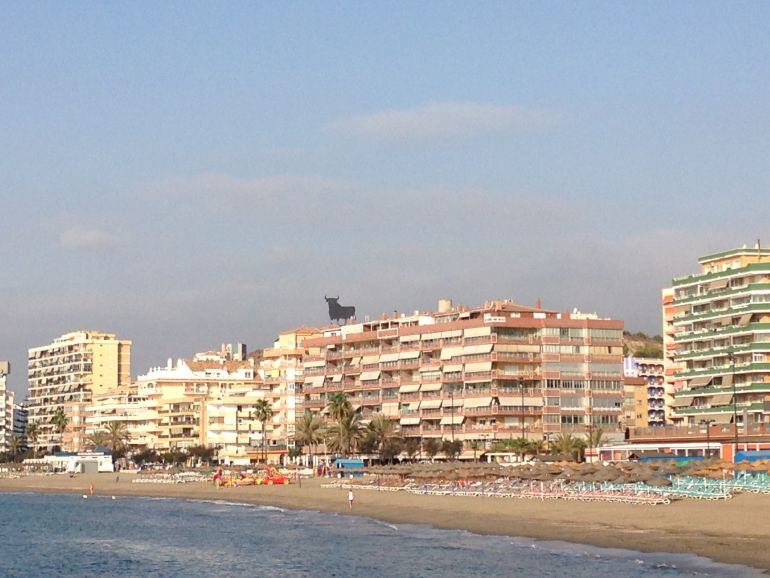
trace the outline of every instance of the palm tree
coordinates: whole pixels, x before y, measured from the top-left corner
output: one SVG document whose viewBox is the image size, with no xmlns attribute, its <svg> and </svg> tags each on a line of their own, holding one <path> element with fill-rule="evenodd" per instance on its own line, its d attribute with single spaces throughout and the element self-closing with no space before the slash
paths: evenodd
<svg viewBox="0 0 770 578">
<path fill-rule="evenodd" d="M 528 451 L 532 453 L 536 457 L 543 453 L 545 450 L 545 442 L 542 440 L 531 440 L 529 443 Z"/>
<path fill-rule="evenodd" d="M 106 447 L 109 442 L 109 437 L 106 431 L 100 430 L 101 431 L 96 431 L 91 434 L 87 436 L 86 441 L 88 445 L 93 448 L 100 447 Z"/>
<path fill-rule="evenodd" d="M 327 444 L 330 450 L 347 456 L 354 452 L 360 439 L 362 438 L 363 432 L 360 422 L 360 416 L 357 412 L 350 411 L 344 415 L 335 423 L 331 425 L 326 429 L 325 436 Z"/>
<path fill-rule="evenodd" d="M 119 454 L 130 440 L 130 436 L 126 424 L 123 422 L 111 422 L 106 426 L 107 444 L 114 456 L 115 454 Z"/>
<path fill-rule="evenodd" d="M 312 463 L 313 447 L 323 441 L 323 424 L 319 416 L 306 409 L 304 413 L 297 422 L 295 432 L 295 440 L 302 445 L 308 447 L 310 459 Z"/>
<path fill-rule="evenodd" d="M 395 422 L 380 414 L 375 417 L 369 424 L 368 429 L 375 443 L 375 449 L 377 449 L 382 460 L 385 453 L 389 453 L 389 447 L 395 439 L 400 437 L 395 427 Z"/>
<path fill-rule="evenodd" d="M 327 408 L 332 419 L 338 421 L 353 411 L 352 406 L 346 393 L 342 392 L 337 392 L 329 396 Z"/>
<path fill-rule="evenodd" d="M 591 431 L 588 440 L 589 446 L 592 448 L 596 448 L 600 447 L 603 440 L 604 430 L 600 427 Z"/>
<path fill-rule="evenodd" d="M 54 427 L 54 429 L 59 435 L 60 442 L 59 443 L 61 449 L 63 442 L 63 434 L 66 430 L 69 421 L 62 407 L 56 408 L 56 410 L 51 421 Z"/>
<path fill-rule="evenodd" d="M 262 434 L 261 439 L 262 439 L 263 461 L 267 463 L 266 429 L 267 423 L 272 417 L 272 408 L 269 402 L 265 399 L 261 399 L 256 402 L 252 413 L 253 417 L 260 421 Z"/>
<path fill-rule="evenodd" d="M 585 448 L 586 444 L 584 439 L 574 437 L 570 434 L 562 434 L 556 438 L 553 444 L 552 453 L 561 454 L 572 458 L 577 461 L 580 459 L 582 452 Z"/>
<path fill-rule="evenodd" d="M 520 461 L 524 462 L 524 458 L 530 446 L 529 441 L 527 438 L 520 437 L 509 441 L 509 448 L 520 455 Z"/>
<path fill-rule="evenodd" d="M 36 457 L 37 453 L 37 443 L 40 431 L 38 425 L 33 422 L 29 422 L 26 427 L 26 433 L 29 444 L 32 448 L 33 452 L 33 457 Z"/>
<path fill-rule="evenodd" d="M 404 444 L 404 450 L 410 460 L 413 460 L 415 456 L 419 453 L 422 443 L 420 438 L 413 438 L 407 438 Z"/>
<path fill-rule="evenodd" d="M 20 437 L 16 436 L 11 436 L 8 442 L 8 448 L 14 462 L 16 461 L 16 458 L 22 446 L 22 441 Z"/>
</svg>

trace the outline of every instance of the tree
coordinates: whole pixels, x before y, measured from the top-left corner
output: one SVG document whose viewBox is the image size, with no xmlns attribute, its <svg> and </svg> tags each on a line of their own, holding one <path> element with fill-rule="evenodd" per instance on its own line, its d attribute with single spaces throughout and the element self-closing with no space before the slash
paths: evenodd
<svg viewBox="0 0 770 578">
<path fill-rule="evenodd" d="M 441 448 L 448 458 L 452 460 L 456 459 L 459 454 L 461 453 L 463 444 L 462 445 L 462 441 L 458 440 L 453 441 L 449 440 L 445 440 L 441 445 Z"/>
<path fill-rule="evenodd" d="M 269 402 L 265 399 L 261 399 L 256 402 L 252 413 L 253 417 L 260 421 L 262 434 L 262 439 L 263 461 L 267 463 L 266 427 L 268 422 L 272 417 L 272 408 Z"/>
<path fill-rule="evenodd" d="M 402 445 L 395 442 L 399 437 L 395 427 L 395 422 L 380 414 L 375 417 L 369 424 L 368 429 L 375 443 L 375 449 L 379 451 L 381 461 L 390 460 L 399 453 Z M 399 452 L 394 453 L 393 452 L 397 445 L 399 447 Z M 386 452 L 390 456 L 386 458 Z"/>
<path fill-rule="evenodd" d="M 518 453 L 521 461 L 523 462 L 526 454 L 530 447 L 529 439 L 520 437 L 510 440 L 509 446 L 511 451 Z"/>
<path fill-rule="evenodd" d="M 106 442 L 107 446 L 111 451 L 114 459 L 121 457 L 125 452 L 126 446 L 130 440 L 130 436 L 126 424 L 123 422 L 109 422 L 106 427 L 106 431 L 107 437 Z"/>
<path fill-rule="evenodd" d="M 600 447 L 603 440 L 604 430 L 600 427 L 590 432 L 588 442 L 590 447 L 595 448 Z"/>
<path fill-rule="evenodd" d="M 296 424 L 295 441 L 303 446 L 308 446 L 309 454 L 312 462 L 313 447 L 323 441 L 323 425 L 319 416 L 306 409 L 304 413 Z"/>
<path fill-rule="evenodd" d="M 217 450 L 214 448 L 201 445 L 189 447 L 187 452 L 190 457 L 198 460 L 202 463 L 210 463 L 215 454 Z"/>
<path fill-rule="evenodd" d="M 581 451 L 585 448 L 585 441 L 574 437 L 570 434 L 562 434 L 553 441 L 551 451 L 555 454 L 560 454 L 578 461 L 581 455 Z"/>
<path fill-rule="evenodd" d="M 289 458 L 295 459 L 301 456 L 302 454 L 302 449 L 301 445 L 296 445 L 287 449 L 287 454 Z"/>
<path fill-rule="evenodd" d="M 539 440 L 530 440 L 529 443 L 528 451 L 535 456 L 539 456 L 540 454 L 544 453 L 545 449 L 545 442 L 541 439 Z"/>
<path fill-rule="evenodd" d="M 11 436 L 8 443 L 9 452 L 11 456 L 13 461 L 15 461 L 22 448 L 22 441 L 20 437 L 16 436 Z"/>
<path fill-rule="evenodd" d="M 347 456 L 354 452 L 363 434 L 362 428 L 360 422 L 360 414 L 350 411 L 342 416 L 339 420 L 334 423 L 327 428 L 325 434 L 327 445 L 330 450 Z"/>
<path fill-rule="evenodd" d="M 478 451 L 481 447 L 481 443 L 477 440 L 473 440 L 467 445 L 473 450 L 474 454 L 474 462 L 477 461 L 477 453 Z"/>
<path fill-rule="evenodd" d="M 175 449 L 172 449 L 167 452 L 160 455 L 160 458 L 164 464 L 168 464 L 178 466 L 185 462 L 189 456 L 186 453 Z"/>
<path fill-rule="evenodd" d="M 37 443 L 40 431 L 38 425 L 33 422 L 29 422 L 26 427 L 26 433 L 29 444 L 32 448 L 34 458 L 37 454 Z"/>
<path fill-rule="evenodd" d="M 421 445 L 421 438 L 407 438 L 404 444 L 404 450 L 410 460 L 413 459 L 419 453 Z"/>
<path fill-rule="evenodd" d="M 99 430 L 94 432 L 87 436 L 86 442 L 89 447 L 93 449 L 99 447 L 107 447 L 109 442 L 109 437 L 106 431 L 102 430 Z"/>
<path fill-rule="evenodd" d="M 58 407 L 55 411 L 51 421 L 54 427 L 54 429 L 59 435 L 59 442 L 60 448 L 63 444 L 63 434 L 66 430 L 69 421 L 62 407 Z"/>
<path fill-rule="evenodd" d="M 436 438 L 428 438 L 423 441 L 423 449 L 432 462 L 436 455 L 441 449 L 441 442 Z"/>
<path fill-rule="evenodd" d="M 141 466 L 147 463 L 155 463 L 159 461 L 161 457 L 153 450 L 148 448 L 144 448 L 137 452 L 134 452 L 131 459 L 138 465 Z"/>
<path fill-rule="evenodd" d="M 338 421 L 348 414 L 353 412 L 352 406 L 346 393 L 342 392 L 337 392 L 328 397 L 329 402 L 327 407 L 330 416 L 333 420 Z"/>
</svg>

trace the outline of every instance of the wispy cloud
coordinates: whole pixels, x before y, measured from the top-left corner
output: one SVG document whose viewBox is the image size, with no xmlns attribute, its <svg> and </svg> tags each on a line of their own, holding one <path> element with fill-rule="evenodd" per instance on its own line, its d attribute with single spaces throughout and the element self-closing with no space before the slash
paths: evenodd
<svg viewBox="0 0 770 578">
<path fill-rule="evenodd" d="M 386 141 L 397 140 L 422 140 L 447 138 L 452 139 L 500 134 L 515 135 L 548 128 L 560 122 L 562 114 L 543 108 L 518 105 L 501 106 L 497 105 L 473 103 L 450 103 L 433 103 L 414 108 L 398 110 L 388 110 L 366 115 L 352 117 L 331 123 L 328 128 L 331 132 L 373 138 Z"/>
<path fill-rule="evenodd" d="M 59 240 L 60 246 L 66 249 L 79 250 L 100 250 L 109 248 L 115 245 L 117 241 L 117 237 L 113 234 L 103 230 L 95 228 L 86 228 L 79 226 L 73 226 L 63 229 L 59 236 Z"/>
</svg>

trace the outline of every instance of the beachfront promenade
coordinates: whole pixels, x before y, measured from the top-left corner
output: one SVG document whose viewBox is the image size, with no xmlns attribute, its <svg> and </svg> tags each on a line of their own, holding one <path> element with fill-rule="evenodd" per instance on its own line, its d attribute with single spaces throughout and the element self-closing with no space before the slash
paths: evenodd
<svg viewBox="0 0 770 578">
<path fill-rule="evenodd" d="M 89 485 L 93 483 L 96 496 L 143 496 L 235 501 L 298 509 L 305 509 L 368 516 L 396 524 L 426 524 L 445 529 L 458 528 L 481 534 L 495 534 L 577 542 L 606 547 L 625 548 L 645 551 L 692 552 L 720 561 L 770 569 L 770 551 L 765 547 L 770 539 L 770 495 L 741 494 L 730 500 L 718 501 L 680 500 L 663 507 L 650 507 L 619 503 L 539 500 L 501 500 L 482 497 L 427 495 L 399 492 L 358 491 L 352 512 L 348 511 L 346 490 L 321 488 L 328 480 L 303 480 L 302 485 L 219 488 L 208 482 L 180 484 L 134 484 L 130 474 L 121 474 L 119 483 L 113 474 L 95 474 L 70 478 L 66 475 L 28 476 L 15 479 L 0 479 L 0 491 L 25 491 L 85 493 Z"/>
</svg>

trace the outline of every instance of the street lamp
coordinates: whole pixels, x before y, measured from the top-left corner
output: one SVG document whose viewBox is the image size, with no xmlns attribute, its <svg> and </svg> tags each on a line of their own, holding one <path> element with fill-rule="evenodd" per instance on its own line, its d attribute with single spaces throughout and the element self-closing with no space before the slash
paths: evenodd
<svg viewBox="0 0 770 578">
<path fill-rule="evenodd" d="M 734 434 L 733 461 L 735 459 L 735 455 L 738 450 L 738 434 L 737 411 L 737 398 L 735 376 L 735 356 L 733 350 L 728 351 L 728 358 L 731 364 L 731 368 L 733 397 L 733 414 Z"/>
<path fill-rule="evenodd" d="M 710 426 L 716 421 L 712 419 L 705 419 L 700 421 L 701 424 L 705 425 L 706 431 L 707 445 L 705 458 L 708 459 L 710 452 Z"/>
</svg>

